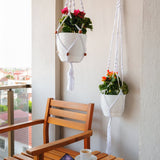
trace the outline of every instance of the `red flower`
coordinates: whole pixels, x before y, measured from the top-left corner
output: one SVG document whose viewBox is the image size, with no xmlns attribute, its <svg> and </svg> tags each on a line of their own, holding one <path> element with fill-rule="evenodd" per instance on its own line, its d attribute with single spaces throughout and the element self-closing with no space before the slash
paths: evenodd
<svg viewBox="0 0 160 160">
<path fill-rule="evenodd" d="M 107 78 L 104 76 L 103 78 L 102 76 L 102 81 L 106 81 Z"/>
<path fill-rule="evenodd" d="M 68 14 L 68 8 L 66 7 L 61 10 L 62 14 Z"/>
<path fill-rule="evenodd" d="M 74 15 L 77 16 L 80 12 L 79 8 L 78 10 L 74 10 Z"/>
<path fill-rule="evenodd" d="M 79 17 L 80 18 L 84 18 L 85 14 L 82 10 L 81 12 L 78 8 L 78 10 L 74 10 L 74 15 Z"/>
<path fill-rule="evenodd" d="M 78 15 L 80 18 L 84 18 L 84 17 L 86 13 L 84 13 L 83 11 L 78 14 Z"/>
</svg>

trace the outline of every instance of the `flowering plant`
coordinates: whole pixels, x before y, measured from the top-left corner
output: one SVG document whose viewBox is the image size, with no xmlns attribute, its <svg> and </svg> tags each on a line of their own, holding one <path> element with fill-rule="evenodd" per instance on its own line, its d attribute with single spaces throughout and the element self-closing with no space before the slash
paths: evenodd
<svg viewBox="0 0 160 160">
<path fill-rule="evenodd" d="M 103 84 L 100 84 L 99 86 L 99 90 L 100 90 L 102 94 L 109 95 L 118 95 L 120 91 L 121 88 L 123 93 L 124 94 L 128 94 L 128 86 L 124 81 L 123 83 L 123 87 L 122 84 L 120 77 L 116 74 L 119 74 L 112 71 L 111 73 L 108 69 L 107 71 L 107 76 L 102 77 Z"/>
<path fill-rule="evenodd" d="M 62 27 L 62 32 L 66 32 L 77 33 L 79 32 L 78 28 L 82 29 L 81 30 L 81 33 L 86 34 L 87 30 L 87 28 L 92 30 L 93 29 L 92 22 L 90 19 L 91 18 L 85 17 L 85 13 L 86 14 L 84 11 L 80 11 L 78 8 L 78 10 L 74 10 L 74 12 L 70 14 L 72 15 L 67 17 L 68 18 L 65 17 L 67 16 L 68 13 L 69 11 L 67 7 L 65 7 L 65 8 L 61 10 L 62 14 L 66 15 L 66 16 L 63 16 L 60 20 L 60 22 L 61 24 L 65 18 L 67 19 L 63 22 Z M 79 27 L 74 26 L 76 25 Z"/>
</svg>

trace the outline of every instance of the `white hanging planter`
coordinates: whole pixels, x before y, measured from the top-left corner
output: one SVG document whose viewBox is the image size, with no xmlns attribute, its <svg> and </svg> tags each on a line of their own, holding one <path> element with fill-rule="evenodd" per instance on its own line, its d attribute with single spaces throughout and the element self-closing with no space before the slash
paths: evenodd
<svg viewBox="0 0 160 160">
<path fill-rule="evenodd" d="M 87 55 L 86 52 L 86 37 L 87 29 L 91 29 L 92 31 L 93 25 L 92 27 L 92 22 L 89 17 L 85 17 L 86 14 L 84 9 L 83 2 L 84 1 L 80 0 L 81 8 L 81 10 L 75 8 L 75 0 L 66 0 L 64 8 L 61 10 L 62 14 L 62 17 L 59 22 L 60 22 L 55 32 L 56 36 L 57 52 L 59 57 L 62 62 L 66 62 L 70 64 L 70 68 L 68 72 L 68 81 L 67 90 L 72 91 L 74 88 L 74 76 L 73 63 L 79 63 L 82 61 L 83 57 Z M 83 19 L 87 19 L 85 20 L 83 22 Z"/>
<path fill-rule="evenodd" d="M 113 117 L 122 116 L 123 112 L 124 112 L 125 104 L 125 99 L 126 95 L 121 95 L 123 94 L 117 95 L 106 95 L 102 94 L 101 97 L 101 106 L 103 113 L 106 117 Z"/>
<path fill-rule="evenodd" d="M 76 63 L 81 62 L 83 58 L 85 55 L 86 41 L 86 36 L 85 34 L 73 33 L 59 33 L 55 36 L 57 36 L 57 45 L 58 55 L 61 61 L 64 62 Z M 66 52 L 67 50 L 67 54 Z"/>
</svg>

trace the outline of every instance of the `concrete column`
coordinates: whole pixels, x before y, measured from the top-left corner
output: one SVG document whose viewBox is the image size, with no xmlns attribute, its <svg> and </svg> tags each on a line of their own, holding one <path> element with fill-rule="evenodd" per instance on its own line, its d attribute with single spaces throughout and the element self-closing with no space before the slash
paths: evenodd
<svg viewBox="0 0 160 160">
<path fill-rule="evenodd" d="M 58 99 L 60 99 L 60 65 L 59 60 L 55 52 L 55 30 L 57 22 L 56 21 L 56 13 L 58 9 L 58 5 L 60 8 L 60 0 L 33 0 L 32 3 L 32 31 L 33 35 L 32 40 L 32 71 L 33 78 L 32 82 L 33 100 L 33 113 L 32 115 L 33 119 L 42 118 L 44 118 L 44 115 L 46 107 L 47 98 L 52 97 Z M 38 126 L 34 127 L 33 128 L 33 146 L 43 144 L 42 139 L 43 141 L 43 132 L 42 127 Z M 50 140 L 54 140 L 55 138 L 55 128 L 54 125 L 51 129 L 50 136 Z"/>
</svg>

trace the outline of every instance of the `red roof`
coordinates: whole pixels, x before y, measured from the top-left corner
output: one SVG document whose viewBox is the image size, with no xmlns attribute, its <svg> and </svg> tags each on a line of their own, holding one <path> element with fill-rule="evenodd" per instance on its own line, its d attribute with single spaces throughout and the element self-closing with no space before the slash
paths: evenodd
<svg viewBox="0 0 160 160">
<path fill-rule="evenodd" d="M 31 137 L 32 129 L 30 128 L 25 128 L 17 130 L 15 132 L 15 141 L 17 141 L 24 144 L 31 145 Z M 29 113 L 27 113 L 21 110 L 15 110 L 14 113 L 14 122 L 15 124 L 20 123 L 27 121 L 31 119 L 31 114 L 29 117 Z M 0 114 L 0 119 L 7 121 L 8 117 L 8 113 L 3 113 L 5 112 L 1 113 Z M 8 135 L 7 131 L 6 133 L 1 134 L 1 136 L 7 137 Z M 1 127 L 9 125 L 5 123 L 1 125 Z"/>
<path fill-rule="evenodd" d="M 25 71 L 16 71 L 15 70 L 14 75 L 19 75 L 23 73 Z"/>
<path fill-rule="evenodd" d="M 9 80 L 5 77 L 4 77 L 0 79 L 0 82 L 8 81 Z"/>
<path fill-rule="evenodd" d="M 14 119 L 25 118 L 23 117 L 28 117 L 28 113 L 21 110 L 15 110 L 14 113 Z M 8 120 L 8 113 L 7 112 L 4 112 L 0 113 L 0 119 L 5 120 L 5 121 Z"/>
</svg>

